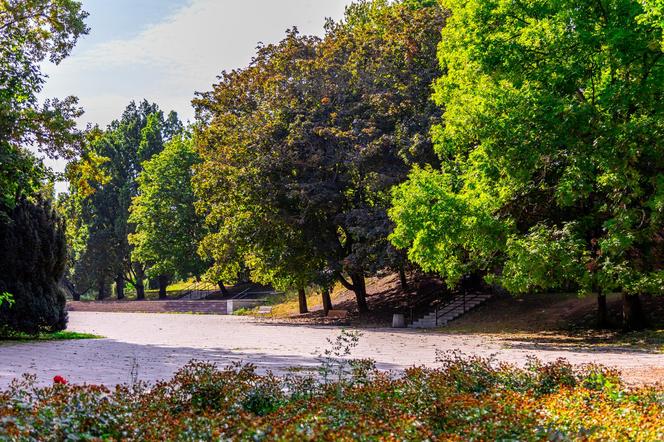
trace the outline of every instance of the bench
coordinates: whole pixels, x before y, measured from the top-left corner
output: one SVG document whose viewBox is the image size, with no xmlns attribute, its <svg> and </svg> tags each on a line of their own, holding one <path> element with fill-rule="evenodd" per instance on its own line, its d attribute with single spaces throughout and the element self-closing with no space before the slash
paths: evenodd
<svg viewBox="0 0 664 442">
<path fill-rule="evenodd" d="M 270 306 L 260 306 L 258 309 L 257 313 L 262 315 L 266 315 L 271 314 L 272 310 L 272 307 Z"/>
<path fill-rule="evenodd" d="M 348 311 L 346 310 L 329 310 L 327 316 L 328 318 L 341 319 L 348 319 Z"/>
</svg>

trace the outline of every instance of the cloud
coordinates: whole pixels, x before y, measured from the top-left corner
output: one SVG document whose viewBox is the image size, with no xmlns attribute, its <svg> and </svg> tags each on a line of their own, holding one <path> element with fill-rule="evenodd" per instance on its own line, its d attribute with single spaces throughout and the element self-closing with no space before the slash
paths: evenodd
<svg viewBox="0 0 664 442">
<path fill-rule="evenodd" d="M 147 27 L 130 38 L 101 42 L 80 53 L 76 54 L 55 69 L 50 69 L 51 75 L 48 92 L 67 92 L 55 95 L 77 94 L 84 105 L 90 107 L 84 121 L 96 121 L 105 124 L 120 114 L 123 106 L 118 107 L 115 99 L 105 102 L 105 97 L 144 97 L 152 99 L 166 109 L 166 103 L 187 118 L 193 117 L 189 103 L 195 91 L 209 90 L 222 70 L 228 70 L 248 64 L 254 54 L 257 43 L 279 41 L 288 27 L 296 26 L 304 33 L 321 34 L 325 17 L 340 18 L 349 0 L 228 0 L 191 0 L 161 22 Z M 89 120 L 90 115 L 102 120 Z"/>
<path fill-rule="evenodd" d="M 96 15 L 96 25 L 105 27 L 95 34 L 95 27 L 86 41 L 58 66 L 47 65 L 43 68 L 49 77 L 41 97 L 78 96 L 85 113 L 79 123 L 84 128 L 89 122 L 103 127 L 119 117 L 130 100 L 147 99 L 158 104 L 165 111 L 176 110 L 184 120 L 193 119 L 193 111 L 190 104 L 195 92 L 210 90 L 218 75 L 223 71 L 247 65 L 254 54 L 258 42 L 275 42 L 283 38 L 286 29 L 295 26 L 304 34 L 322 34 L 325 17 L 340 19 L 349 0 L 187 0 L 184 4 L 155 23 L 146 25 L 135 32 L 120 23 L 112 16 Z M 63 170 L 64 163 L 46 159 L 46 163 L 59 171 Z M 163 7 L 162 0 L 152 0 L 155 8 Z M 117 14 L 133 14 L 132 10 L 113 11 Z M 106 38 L 115 35 L 131 35 L 127 38 Z M 127 8 L 126 2 L 116 2 L 117 7 Z M 149 23 L 153 18 L 146 15 L 144 23 Z M 60 183 L 57 190 L 62 191 L 66 186 Z M 107 13 L 109 5 L 104 4 Z"/>
</svg>

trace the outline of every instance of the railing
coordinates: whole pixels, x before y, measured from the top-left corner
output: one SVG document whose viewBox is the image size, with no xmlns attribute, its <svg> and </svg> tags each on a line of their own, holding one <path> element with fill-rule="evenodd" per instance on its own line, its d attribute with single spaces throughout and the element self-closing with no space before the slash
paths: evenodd
<svg viewBox="0 0 664 442">
<path fill-rule="evenodd" d="M 441 305 L 445 305 L 450 302 L 454 300 L 454 295 L 446 290 L 444 289 L 439 292 L 438 298 L 431 301 L 431 299 L 421 300 L 409 306 L 410 319 L 409 321 L 412 325 L 416 320 L 416 315 L 419 316 L 423 312 L 430 313 L 432 308 L 438 309 Z"/>
<path fill-rule="evenodd" d="M 461 294 L 456 296 L 450 301 L 443 305 L 436 308 L 436 326 L 438 326 L 441 318 L 447 314 L 461 307 L 462 309 L 459 315 L 462 315 L 469 311 L 470 309 L 468 304 L 480 299 L 480 303 L 492 296 L 490 294 L 476 293 L 468 295 L 465 289 Z M 474 307 L 478 305 L 477 302 L 470 307 Z M 461 305 L 456 304 L 460 301 Z"/>
</svg>

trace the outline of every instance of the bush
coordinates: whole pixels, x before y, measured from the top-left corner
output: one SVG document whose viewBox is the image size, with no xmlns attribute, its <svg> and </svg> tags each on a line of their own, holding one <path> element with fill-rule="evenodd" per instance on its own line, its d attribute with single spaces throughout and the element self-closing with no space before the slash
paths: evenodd
<svg viewBox="0 0 664 442">
<path fill-rule="evenodd" d="M 24 199 L 18 202 L 15 208 L 5 213 L 0 207 L 0 213 L 8 216 L 0 216 L 0 293 L 9 293 L 13 302 L 0 302 L 0 333 L 21 332 L 36 334 L 41 331 L 58 331 L 66 328 L 67 316 L 65 309 L 66 297 L 59 284 L 64 272 L 66 257 L 66 246 L 63 223 L 57 216 L 48 202 L 42 201 L 34 203 Z"/>
<path fill-rule="evenodd" d="M 598 366 L 575 367 L 562 360 L 547 364 L 533 359 L 525 369 L 498 363 L 489 358 L 467 358 L 459 354 L 439 355 L 441 369 L 412 368 L 400 375 L 378 372 L 367 361 L 361 362 L 360 379 L 344 378 L 341 385 L 306 376 L 258 375 L 252 365 L 234 365 L 223 370 L 204 362 L 192 362 L 177 372 L 173 379 L 149 387 L 145 385 L 121 386 L 111 390 L 103 387 L 70 385 L 61 379 L 51 387 L 34 388 L 34 378 L 27 377 L 0 394 L 0 440 L 72 440 L 91 439 L 144 440 L 527 440 L 662 440 L 664 436 L 664 390 L 660 387 L 633 389 L 622 384 L 614 371 Z"/>
</svg>

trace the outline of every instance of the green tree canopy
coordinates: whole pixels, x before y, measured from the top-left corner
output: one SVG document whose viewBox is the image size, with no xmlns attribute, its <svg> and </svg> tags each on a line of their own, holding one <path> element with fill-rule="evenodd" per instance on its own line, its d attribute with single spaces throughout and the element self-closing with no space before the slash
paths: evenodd
<svg viewBox="0 0 664 442">
<path fill-rule="evenodd" d="M 408 247 L 410 257 L 424 267 L 441 272 L 452 283 L 474 268 L 496 275 L 494 279 L 514 292 L 574 285 L 583 293 L 621 289 L 628 295 L 663 292 L 662 227 L 664 173 L 664 60 L 661 47 L 662 29 L 645 19 L 643 5 L 631 0 L 523 2 L 445 0 L 444 5 L 452 11 L 444 32 L 438 56 L 446 73 L 436 84 L 435 100 L 446 109 L 442 123 L 433 132 L 436 149 L 444 164 L 441 170 L 414 170 L 409 181 L 395 191 L 391 215 L 397 225 L 391 240 L 400 247 Z"/>
<path fill-rule="evenodd" d="M 85 243 L 75 260 L 73 280 L 80 286 L 79 292 L 95 285 L 102 297 L 111 281 L 115 281 L 119 297 L 123 297 L 122 288 L 125 282 L 133 283 L 139 298 L 143 297 L 146 263 L 132 258 L 133 247 L 127 238 L 134 232 L 134 227 L 128 220 L 131 201 L 139 192 L 137 179 L 143 168 L 144 163 L 163 150 L 164 142 L 182 127 L 174 112 L 166 118 L 156 105 L 144 101 L 138 104 L 131 102 L 124 111 L 121 119 L 113 121 L 104 131 L 94 128 L 88 132 L 84 149 L 85 155 L 77 162 L 70 166 L 68 177 L 71 186 L 70 205 L 76 216 L 72 221 L 77 225 L 76 230 L 69 231 L 77 238 L 71 237 L 70 243 Z"/>
<path fill-rule="evenodd" d="M 129 241 L 134 247 L 132 254 L 134 260 L 150 264 L 147 275 L 154 278 L 163 275 L 170 275 L 186 278 L 192 275 L 198 276 L 205 270 L 204 263 L 197 255 L 198 244 L 203 234 L 203 219 L 196 214 L 194 204 L 195 200 L 191 183 L 193 168 L 199 161 L 198 155 L 193 151 L 191 138 L 187 135 L 177 135 L 164 145 L 164 150 L 142 164 L 143 170 L 138 177 L 138 193 L 133 199 L 128 222 L 135 225 L 135 232 L 129 236 Z"/>
<path fill-rule="evenodd" d="M 215 259 L 215 268 L 229 266 L 232 271 L 248 260 L 256 278 L 276 272 L 280 279 L 315 282 L 319 276 L 334 272 L 342 283 L 356 292 L 360 311 L 366 311 L 364 276 L 384 267 L 401 264 L 386 239 L 392 225 L 386 215 L 390 187 L 405 178 L 412 163 L 436 162 L 428 135 L 431 124 L 440 116 L 430 97 L 430 82 L 441 73 L 434 57 L 445 15 L 439 7 L 378 1 L 361 1 L 349 6 L 344 21 L 327 24 L 325 38 L 301 36 L 293 29 L 281 43 L 261 47 L 250 67 L 224 74 L 212 91 L 201 95 L 195 102 L 202 125 L 197 146 L 203 161 L 195 178 L 195 186 L 211 232 L 202 241 L 202 249 Z"/>
<path fill-rule="evenodd" d="M 69 97 L 62 100 L 47 100 L 40 105 L 36 97 L 42 89 L 46 77 L 41 70 L 41 63 L 47 59 L 57 64 L 69 54 L 79 36 L 89 32 L 83 21 L 87 15 L 81 8 L 80 2 L 68 0 L 0 0 L 0 205 L 11 209 L 20 197 L 35 192 L 44 176 L 44 168 L 24 148 L 30 145 L 37 146 L 50 155 L 73 156 L 79 137 L 73 118 L 81 114 L 74 97 Z"/>
</svg>

